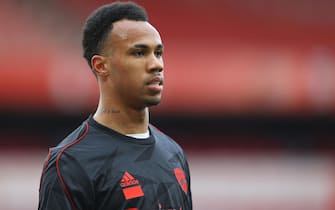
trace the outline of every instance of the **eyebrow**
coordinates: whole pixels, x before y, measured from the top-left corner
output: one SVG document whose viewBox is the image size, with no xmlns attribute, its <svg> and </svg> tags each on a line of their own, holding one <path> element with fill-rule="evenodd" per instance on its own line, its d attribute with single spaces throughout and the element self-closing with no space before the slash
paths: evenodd
<svg viewBox="0 0 335 210">
<path fill-rule="evenodd" d="M 149 48 L 149 46 L 145 44 L 136 44 L 132 47 L 135 48 L 141 48 L 145 49 Z M 163 44 L 159 44 L 154 48 L 163 49 L 164 48 Z"/>
</svg>

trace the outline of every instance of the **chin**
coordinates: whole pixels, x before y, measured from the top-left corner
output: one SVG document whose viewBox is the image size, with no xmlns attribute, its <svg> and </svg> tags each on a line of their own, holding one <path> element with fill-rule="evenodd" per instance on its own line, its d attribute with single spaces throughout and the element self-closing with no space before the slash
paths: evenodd
<svg viewBox="0 0 335 210">
<path fill-rule="evenodd" d="M 146 101 L 146 103 L 147 107 L 154 106 L 158 105 L 160 103 L 161 99 L 160 96 L 159 98 L 151 99 Z"/>
<path fill-rule="evenodd" d="M 151 101 L 147 103 L 147 105 L 148 107 L 153 106 L 155 106 L 159 104 L 160 102 L 160 100 L 155 100 L 157 101 Z"/>
</svg>

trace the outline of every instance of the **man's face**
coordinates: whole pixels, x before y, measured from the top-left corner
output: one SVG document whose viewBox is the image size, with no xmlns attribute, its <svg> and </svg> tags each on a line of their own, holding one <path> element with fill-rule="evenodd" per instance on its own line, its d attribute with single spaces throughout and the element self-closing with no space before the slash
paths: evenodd
<svg viewBox="0 0 335 210">
<path fill-rule="evenodd" d="M 104 50 L 107 54 L 107 68 L 109 72 L 109 81 L 111 85 L 110 89 L 113 93 L 114 100 L 117 100 L 124 105 L 142 109 L 148 106 L 157 105 L 160 101 L 163 88 L 163 57 L 162 59 L 163 47 L 162 42 L 159 34 L 155 28 L 147 22 L 141 21 L 122 20 L 114 23 L 112 31 L 108 36 Z"/>
</svg>

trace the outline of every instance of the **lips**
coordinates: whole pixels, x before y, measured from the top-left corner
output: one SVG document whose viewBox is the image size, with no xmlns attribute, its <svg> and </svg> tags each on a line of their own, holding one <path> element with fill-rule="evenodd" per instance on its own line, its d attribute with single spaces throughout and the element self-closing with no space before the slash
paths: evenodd
<svg viewBox="0 0 335 210">
<path fill-rule="evenodd" d="M 147 85 L 155 85 L 162 86 L 164 82 L 163 77 L 159 76 L 155 76 L 154 78 L 150 79 L 147 83 Z"/>
<path fill-rule="evenodd" d="M 155 92 L 157 93 L 162 91 L 163 87 L 163 85 L 164 81 L 162 76 L 156 76 L 150 79 L 149 80 L 146 84 L 150 91 Z"/>
</svg>

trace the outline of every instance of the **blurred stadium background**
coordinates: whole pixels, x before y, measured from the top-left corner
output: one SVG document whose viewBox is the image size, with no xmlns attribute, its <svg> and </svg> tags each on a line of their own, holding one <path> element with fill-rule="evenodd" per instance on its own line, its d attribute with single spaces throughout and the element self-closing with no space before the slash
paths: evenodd
<svg viewBox="0 0 335 210">
<path fill-rule="evenodd" d="M 166 84 L 163 102 L 151 110 L 151 122 L 173 137 L 183 146 L 191 164 L 194 204 L 196 210 L 215 209 L 236 210 L 335 210 L 335 169 L 334 165 L 335 115 L 335 30 L 334 1 L 322 0 L 318 1 L 280 0 L 265 1 L 261 0 L 246 1 L 242 0 L 178 0 L 160 1 L 138 0 L 148 11 L 150 20 L 160 31 L 166 47 L 165 56 Z M 30 210 L 37 209 L 39 181 L 43 160 L 49 147 L 54 146 L 94 110 L 98 97 L 96 82 L 82 56 L 81 45 L 81 29 L 86 17 L 95 7 L 110 1 L 78 0 L 2 0 L 0 4 L 0 152 L 0 210 Z"/>
</svg>

